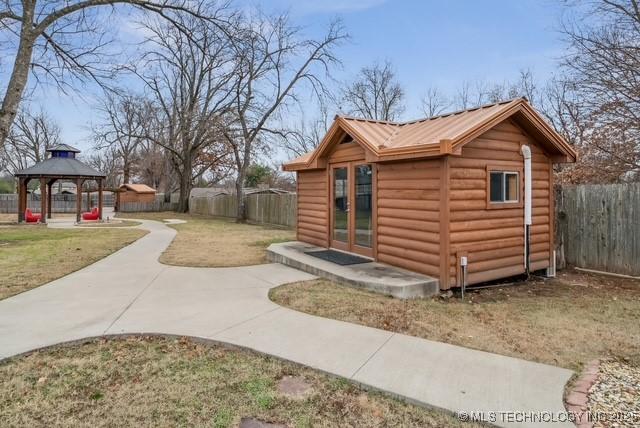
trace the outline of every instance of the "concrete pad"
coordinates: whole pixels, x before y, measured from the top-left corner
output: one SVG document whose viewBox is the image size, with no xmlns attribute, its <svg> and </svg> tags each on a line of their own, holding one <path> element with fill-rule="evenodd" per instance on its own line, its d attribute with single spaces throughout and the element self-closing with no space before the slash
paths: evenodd
<svg viewBox="0 0 640 428">
<path fill-rule="evenodd" d="M 266 282 L 272 286 L 315 279 L 317 278 L 316 276 L 284 265 L 279 263 L 273 263 L 269 264 L 241 267 L 242 271 L 251 276 Z"/>
<path fill-rule="evenodd" d="M 574 372 L 565 369 L 413 337 L 397 334 L 353 376 L 354 380 L 416 401 L 456 412 L 482 412 L 488 419 L 492 413 L 499 417 L 500 412 L 519 412 L 525 414 L 540 414 L 547 412 L 558 415 L 565 411 L 562 398 L 565 384 Z M 545 425 L 533 423 L 510 423 L 498 420 L 498 426 L 532 427 Z M 573 426 L 559 423 L 553 426 Z"/>
<path fill-rule="evenodd" d="M 181 268 L 173 268 L 164 272 L 145 293 L 138 298 L 107 332 L 111 334 L 130 333 L 161 333 L 204 337 L 223 330 L 257 316 L 279 308 L 266 297 L 270 284 L 264 283 L 256 285 L 256 279 L 245 275 L 236 269 L 220 273 L 197 271 L 197 275 L 185 275 L 185 270 Z M 187 269 L 187 272 L 196 273 Z"/>
<path fill-rule="evenodd" d="M 209 337 L 215 340 L 222 341 L 249 348 L 302 364 L 344 377 L 351 377 L 389 338 L 393 333 L 359 326 L 348 323 L 313 316 L 283 308 L 280 308 Z"/>
<path fill-rule="evenodd" d="M 269 245 L 267 252 L 267 257 L 270 261 L 287 265 L 311 274 L 348 285 L 403 299 L 424 297 L 436 294 L 439 290 L 438 280 L 434 278 L 378 262 L 365 263 L 343 266 L 306 254 L 306 252 L 324 250 L 323 248 L 297 241 Z"/>
</svg>

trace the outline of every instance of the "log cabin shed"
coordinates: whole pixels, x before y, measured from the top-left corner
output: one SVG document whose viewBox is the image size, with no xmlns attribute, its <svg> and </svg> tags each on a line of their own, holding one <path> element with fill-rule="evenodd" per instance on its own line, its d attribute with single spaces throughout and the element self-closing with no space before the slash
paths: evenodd
<svg viewBox="0 0 640 428">
<path fill-rule="evenodd" d="M 155 203 L 156 191 L 157 190 L 145 184 L 131 184 L 127 183 L 121 185 L 118 189 L 116 199 L 116 211 L 120 208 L 122 203 L 127 203 L 131 202 L 140 203 Z"/>
<path fill-rule="evenodd" d="M 315 245 L 355 253 L 389 264 L 438 278 L 440 290 L 461 286 L 463 273 L 465 286 L 544 269 L 554 269 L 554 217 L 553 164 L 576 162 L 576 151 L 522 98 L 503 102 L 415 121 L 399 123 L 337 116 L 327 134 L 315 150 L 285 164 L 282 169 L 296 172 L 298 200 L 297 240 Z"/>
</svg>

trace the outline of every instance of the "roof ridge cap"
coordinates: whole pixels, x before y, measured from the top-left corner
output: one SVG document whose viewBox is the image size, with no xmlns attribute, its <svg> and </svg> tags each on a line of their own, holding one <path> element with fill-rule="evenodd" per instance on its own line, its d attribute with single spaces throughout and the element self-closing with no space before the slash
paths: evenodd
<svg viewBox="0 0 640 428">
<path fill-rule="evenodd" d="M 340 118 L 346 120 L 360 121 L 374 123 L 386 124 L 395 126 L 399 126 L 403 124 L 402 122 L 384 120 L 365 118 L 351 116 L 345 115 L 336 115 L 336 118 Z"/>
</svg>

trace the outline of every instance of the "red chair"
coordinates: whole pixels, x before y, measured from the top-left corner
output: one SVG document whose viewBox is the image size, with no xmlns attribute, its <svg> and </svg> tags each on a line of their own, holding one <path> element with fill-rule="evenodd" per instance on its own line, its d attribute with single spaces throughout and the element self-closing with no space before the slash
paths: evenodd
<svg viewBox="0 0 640 428">
<path fill-rule="evenodd" d="M 34 214 L 30 209 L 26 209 L 25 214 L 25 221 L 28 223 L 35 223 L 39 222 L 41 218 L 41 214 Z"/>
<path fill-rule="evenodd" d="M 99 218 L 99 213 L 98 208 L 93 208 L 90 212 L 86 212 L 82 214 L 82 219 L 85 220 L 98 220 Z"/>
</svg>

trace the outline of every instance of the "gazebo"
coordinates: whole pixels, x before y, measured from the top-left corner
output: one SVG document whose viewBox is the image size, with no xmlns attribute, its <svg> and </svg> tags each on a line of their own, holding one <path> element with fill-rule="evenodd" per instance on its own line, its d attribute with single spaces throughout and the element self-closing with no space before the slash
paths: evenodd
<svg viewBox="0 0 640 428">
<path fill-rule="evenodd" d="M 81 152 L 77 149 L 65 144 L 61 144 L 45 150 L 51 154 L 47 159 L 28 168 L 19 171 L 14 174 L 18 179 L 18 191 L 19 195 L 18 212 L 18 220 L 22 223 L 25 219 L 25 212 L 27 208 L 27 187 L 29 182 L 35 179 L 40 181 L 41 205 L 41 211 L 40 222 L 46 223 L 46 217 L 51 218 L 52 199 L 51 194 L 51 188 L 54 183 L 59 180 L 73 181 L 76 185 L 76 221 L 81 222 L 82 200 L 82 187 L 84 182 L 88 180 L 95 180 L 98 185 L 98 203 L 99 219 L 102 219 L 102 209 L 103 181 L 106 175 L 76 159 L 76 154 Z"/>
</svg>

